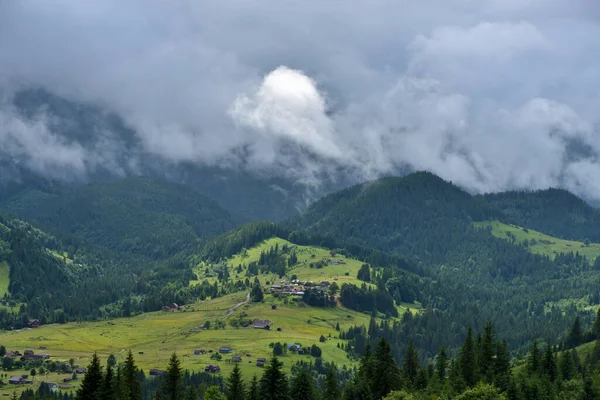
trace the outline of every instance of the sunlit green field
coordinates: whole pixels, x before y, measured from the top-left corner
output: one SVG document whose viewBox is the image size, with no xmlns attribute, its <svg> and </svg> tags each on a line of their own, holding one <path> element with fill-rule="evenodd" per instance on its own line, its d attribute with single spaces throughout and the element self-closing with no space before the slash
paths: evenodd
<svg viewBox="0 0 600 400">
<path fill-rule="evenodd" d="M 336 323 L 344 330 L 353 325 L 367 325 L 371 316 L 340 307 L 330 308 L 312 308 L 288 300 L 274 299 L 269 295 L 263 303 L 249 303 L 239 308 L 232 314 L 225 317 L 229 309 L 245 299 L 245 292 L 187 306 L 185 311 L 149 313 L 130 318 L 122 318 L 109 321 L 45 325 L 39 328 L 0 333 L 0 343 L 10 350 L 21 350 L 29 349 L 50 354 L 52 359 L 66 361 L 72 357 L 79 366 L 86 366 L 92 353 L 97 352 L 103 360 L 112 352 L 120 362 L 124 359 L 129 349 L 133 351 L 138 365 L 147 373 L 150 368 L 166 368 L 169 356 L 175 351 L 181 357 L 183 367 L 192 370 L 203 370 L 208 363 L 221 365 L 222 374 L 226 376 L 233 366 L 226 361 L 234 355 L 242 356 L 241 370 L 248 379 L 253 375 L 262 373 L 262 368 L 255 366 L 257 356 L 271 358 L 272 350 L 268 345 L 273 342 L 298 343 L 305 347 L 317 344 L 323 351 L 322 359 L 350 366 L 354 363 L 348 359 L 345 352 L 336 346 L 343 341 L 337 339 Z M 273 323 L 271 331 L 251 328 L 232 328 L 228 322 L 237 317 L 244 310 L 250 319 L 269 319 Z M 217 351 L 222 346 L 232 347 L 233 353 L 224 355 L 221 361 L 210 360 L 210 354 L 196 356 L 192 353 L 197 349 Z M 281 357 L 287 370 L 300 359 L 311 360 L 311 356 L 288 353 Z M 224 329 L 197 329 L 208 320 L 213 324 L 219 319 L 227 324 Z M 11 371 L 8 375 L 24 373 L 29 371 Z M 328 339 L 323 343 L 318 341 L 321 335 Z M 38 350 L 42 346 L 47 349 Z"/>
<path fill-rule="evenodd" d="M 486 221 L 473 223 L 478 227 L 483 228 L 491 227 L 493 235 L 499 238 L 510 239 L 507 232 L 515 236 L 517 242 L 522 245 L 525 240 L 529 241 L 528 249 L 532 252 L 545 255 L 552 257 L 559 253 L 565 253 L 576 252 L 587 257 L 593 261 L 600 255 L 600 244 L 596 243 L 591 243 L 586 246 L 583 242 L 559 239 L 533 230 L 513 225 L 504 224 L 498 221 Z M 532 240 L 534 244 L 531 244 Z"/>
<path fill-rule="evenodd" d="M 362 262 L 358 260 L 347 258 L 341 255 L 331 256 L 329 250 L 312 246 L 299 246 L 280 238 L 271 238 L 248 250 L 245 255 L 239 254 L 233 256 L 226 262 L 231 278 L 236 279 L 245 279 L 246 275 L 247 265 L 251 262 L 259 260 L 261 252 L 266 251 L 277 244 L 280 248 L 285 245 L 295 250 L 299 262 L 288 270 L 288 278 L 295 274 L 299 280 L 319 282 L 326 280 L 332 282 L 336 276 L 339 287 L 344 283 L 350 283 L 358 285 L 363 284 L 356 277 Z M 194 284 L 206 279 L 211 283 L 216 280 L 215 274 L 211 272 L 208 278 L 205 273 L 207 267 L 204 263 L 195 268 L 199 279 L 189 283 Z M 338 261 L 343 260 L 346 264 L 326 265 L 321 268 L 311 268 L 310 263 L 315 264 L 323 260 L 333 260 Z M 261 274 L 259 278 L 263 284 L 267 281 L 273 283 L 281 279 L 274 274 Z M 243 272 L 237 273 L 236 268 L 241 265 Z"/>
</svg>

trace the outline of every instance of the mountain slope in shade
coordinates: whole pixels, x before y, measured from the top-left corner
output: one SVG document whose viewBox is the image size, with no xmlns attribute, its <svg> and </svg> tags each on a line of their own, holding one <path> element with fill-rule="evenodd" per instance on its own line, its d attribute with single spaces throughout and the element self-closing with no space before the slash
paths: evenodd
<svg viewBox="0 0 600 400">
<path fill-rule="evenodd" d="M 220 234 L 234 227 L 237 222 L 236 218 L 213 201 L 187 186 L 170 182 L 134 177 L 116 181 L 93 184 L 50 192 L 42 190 L 25 190 L 0 203 L 0 210 L 34 222 L 50 231 L 74 237 L 84 242 L 105 247 L 114 251 L 131 253 L 152 258 L 164 258 L 191 247 L 208 237 Z"/>
<path fill-rule="evenodd" d="M 492 206 L 502 212 L 506 222 L 534 229 L 552 236 L 564 239 L 584 241 L 588 239 L 594 242 L 600 242 L 600 211 L 568 191 L 560 189 L 549 189 L 540 191 L 526 192 L 513 191 L 479 196 Z"/>
</svg>

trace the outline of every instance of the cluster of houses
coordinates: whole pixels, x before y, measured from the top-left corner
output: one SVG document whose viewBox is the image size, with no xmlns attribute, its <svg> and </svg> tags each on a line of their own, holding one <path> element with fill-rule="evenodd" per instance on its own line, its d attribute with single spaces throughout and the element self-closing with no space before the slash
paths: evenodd
<svg viewBox="0 0 600 400">
<path fill-rule="evenodd" d="M 167 312 L 171 312 L 178 311 L 180 310 L 180 306 L 178 304 L 174 303 L 171 304 L 162 306 L 162 311 Z"/>
<path fill-rule="evenodd" d="M 23 354 L 21 354 L 18 350 L 16 351 L 8 351 L 5 355 L 5 357 L 12 357 L 10 358 L 20 357 L 21 361 L 34 360 L 48 360 L 50 356 L 47 354 L 43 353 L 39 354 L 34 354 L 36 353 L 32 350 L 25 350 Z"/>
<path fill-rule="evenodd" d="M 298 296 L 302 297 L 307 289 L 320 290 L 326 291 L 331 283 L 328 281 L 322 281 L 321 283 L 317 284 L 311 281 L 300 282 L 298 279 L 288 282 L 283 279 L 280 283 L 271 285 L 270 290 L 271 294 L 277 293 L 285 295 Z M 337 280 L 337 276 L 332 279 Z"/>
<path fill-rule="evenodd" d="M 219 365 L 214 364 L 210 364 L 205 367 L 205 372 L 214 373 L 220 373 L 221 369 Z M 218 349 L 219 354 L 231 354 L 233 351 L 231 347 L 223 346 Z M 235 355 L 225 362 L 232 363 L 241 363 L 243 360 L 240 355 Z M 260 357 L 256 359 L 256 367 L 264 367 L 268 359 L 265 358 Z M 196 349 L 198 350 L 194 350 L 194 355 L 203 355 L 208 353 L 212 353 L 212 349 L 208 351 L 200 349 Z M 165 372 L 160 370 L 154 369 L 150 369 L 150 375 L 160 375 Z M 246 356 L 250 357 L 250 354 L 246 354 Z"/>
</svg>

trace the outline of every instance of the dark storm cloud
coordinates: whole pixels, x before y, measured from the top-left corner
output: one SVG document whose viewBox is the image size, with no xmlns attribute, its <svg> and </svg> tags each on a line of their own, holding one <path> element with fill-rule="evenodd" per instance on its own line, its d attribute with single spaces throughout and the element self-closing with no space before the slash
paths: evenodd
<svg viewBox="0 0 600 400">
<path fill-rule="evenodd" d="M 122 115 L 139 137 L 141 151 L 174 162 L 236 165 L 242 152 L 246 168 L 274 171 L 311 183 L 341 167 L 363 180 L 406 167 L 431 170 L 474 191 L 563 186 L 593 199 L 600 197 L 600 133 L 597 128 L 600 41 L 599 8 L 590 0 L 427 0 L 416 2 L 383 0 L 351 2 L 292 2 L 246 1 L 206 2 L 150 0 L 110 0 L 83 2 L 72 0 L 38 1 L 0 2 L 0 77 L 7 100 L 11 90 L 22 85 L 40 86 L 74 101 L 98 104 Z M 120 143 L 108 132 L 89 132 L 102 138 L 91 147 L 63 139 L 48 128 L 48 114 L 27 121 L 7 105 L 0 112 L 0 157 L 10 156 L 39 171 L 63 168 L 83 173 L 97 165 L 124 170 L 113 155 Z M 587 150 L 573 155 L 574 147 Z"/>
</svg>

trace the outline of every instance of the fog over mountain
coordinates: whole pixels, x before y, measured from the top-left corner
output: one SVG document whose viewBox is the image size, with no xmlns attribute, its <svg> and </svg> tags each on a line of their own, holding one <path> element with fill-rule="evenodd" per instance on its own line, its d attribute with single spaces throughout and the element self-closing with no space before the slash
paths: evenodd
<svg viewBox="0 0 600 400">
<path fill-rule="evenodd" d="M 350 5 L 334 1 L 251 2 L 238 0 L 215 2 L 147 0 L 57 1 L 0 1 L 0 165 L 17 165 L 52 178 L 71 180 L 85 179 L 100 169 L 123 175 L 137 172 L 152 158 L 163 165 L 186 164 L 232 168 L 290 179 L 314 187 L 324 178 L 335 179 L 341 173 L 359 181 L 407 169 L 428 170 L 476 192 L 561 186 L 592 200 L 600 200 L 600 140 L 599 117 L 600 8 L 591 0 L 492 0 L 354 1 Z M 31 101 L 32 94 L 23 90 L 40 88 L 65 101 L 69 118 Z M 82 126 L 78 118 L 88 118 Z"/>
</svg>

